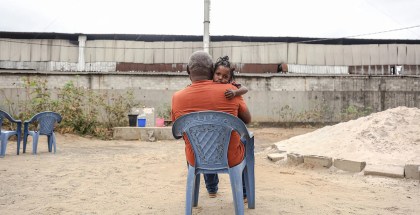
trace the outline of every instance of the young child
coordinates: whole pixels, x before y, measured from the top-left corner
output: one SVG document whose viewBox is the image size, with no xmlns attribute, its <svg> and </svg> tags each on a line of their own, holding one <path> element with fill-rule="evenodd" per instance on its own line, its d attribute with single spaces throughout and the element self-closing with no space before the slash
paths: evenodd
<svg viewBox="0 0 420 215">
<path fill-rule="evenodd" d="M 240 84 L 236 83 L 234 80 L 234 72 L 235 68 L 232 68 L 228 56 L 223 56 L 225 57 L 219 57 L 214 67 L 213 81 L 216 82 L 224 84 L 230 83 L 231 84 L 238 88 L 237 90 L 226 90 L 225 95 L 226 99 L 231 99 L 236 96 L 240 96 L 246 94 L 248 91 L 248 89 Z"/>
</svg>

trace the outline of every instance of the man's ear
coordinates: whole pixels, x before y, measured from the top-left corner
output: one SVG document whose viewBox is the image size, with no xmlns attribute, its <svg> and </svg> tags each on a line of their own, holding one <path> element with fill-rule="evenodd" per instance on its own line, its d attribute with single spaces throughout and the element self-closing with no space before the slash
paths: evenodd
<svg viewBox="0 0 420 215">
<path fill-rule="evenodd" d="M 187 64 L 187 73 L 190 74 L 189 67 Z"/>
</svg>

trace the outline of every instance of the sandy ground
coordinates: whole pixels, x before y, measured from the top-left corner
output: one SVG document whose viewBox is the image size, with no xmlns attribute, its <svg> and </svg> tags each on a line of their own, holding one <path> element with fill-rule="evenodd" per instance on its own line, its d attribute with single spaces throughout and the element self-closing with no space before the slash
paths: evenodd
<svg viewBox="0 0 420 215">
<path fill-rule="evenodd" d="M 30 153 L 15 155 L 15 143 L 9 142 L 6 157 L 0 160 L 0 215 L 15 214 L 183 214 L 185 201 L 186 168 L 183 141 L 174 141 L 143 142 L 137 141 L 104 141 L 67 134 L 57 136 L 58 151 L 55 155 L 48 153 L 45 140 L 41 139 L 36 157 Z M 245 214 L 399 214 L 420 214 L 420 185 L 418 181 L 412 180 L 375 177 L 338 171 L 334 169 L 312 169 L 302 166 L 293 167 L 269 161 L 266 157 L 273 143 L 298 135 L 314 131 L 314 128 L 251 128 L 256 139 L 256 209 L 245 209 Z M 200 189 L 199 206 L 193 209 L 193 214 L 234 214 L 228 175 L 221 175 L 218 197 L 213 199 L 208 198 L 203 182 Z"/>
</svg>

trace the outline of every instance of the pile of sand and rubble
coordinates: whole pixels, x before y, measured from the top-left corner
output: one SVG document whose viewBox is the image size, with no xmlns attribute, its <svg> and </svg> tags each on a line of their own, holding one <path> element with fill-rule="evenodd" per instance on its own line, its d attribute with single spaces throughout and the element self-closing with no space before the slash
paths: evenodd
<svg viewBox="0 0 420 215">
<path fill-rule="evenodd" d="M 416 108 L 398 107 L 380 112 L 374 113 L 368 116 L 330 126 L 324 127 L 313 132 L 298 136 L 276 143 L 277 148 L 281 150 L 285 150 L 289 153 L 295 153 L 303 155 L 315 155 L 346 159 L 351 160 L 364 161 L 369 164 L 380 164 L 403 165 L 407 163 L 420 163 L 420 109 Z"/>
</svg>

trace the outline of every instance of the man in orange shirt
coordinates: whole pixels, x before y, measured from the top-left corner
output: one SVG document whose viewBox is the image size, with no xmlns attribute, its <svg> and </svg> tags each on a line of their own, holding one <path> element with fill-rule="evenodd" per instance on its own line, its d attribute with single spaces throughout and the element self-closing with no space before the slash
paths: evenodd
<svg viewBox="0 0 420 215">
<path fill-rule="evenodd" d="M 251 115 L 242 97 L 237 96 L 230 100 L 226 99 L 224 93 L 228 90 L 237 90 L 232 84 L 222 84 L 212 81 L 213 62 L 211 56 L 207 53 L 202 51 L 198 51 L 193 53 L 190 57 L 187 69 L 192 84 L 186 88 L 175 93 L 172 98 L 172 122 L 181 116 L 192 112 L 210 110 L 226 112 L 241 118 L 246 123 L 251 122 Z M 244 157 L 244 146 L 240 140 L 240 136 L 235 132 L 233 132 L 231 138 L 228 149 L 228 158 L 229 166 L 232 167 L 240 163 Z M 215 197 L 218 189 L 218 178 L 217 174 L 204 174 L 206 187 L 211 197 Z M 186 158 L 189 164 L 193 166 L 195 162 L 193 149 L 188 140 L 184 137 L 186 144 L 185 146 Z M 244 198 L 247 196 L 244 188 Z"/>
</svg>

